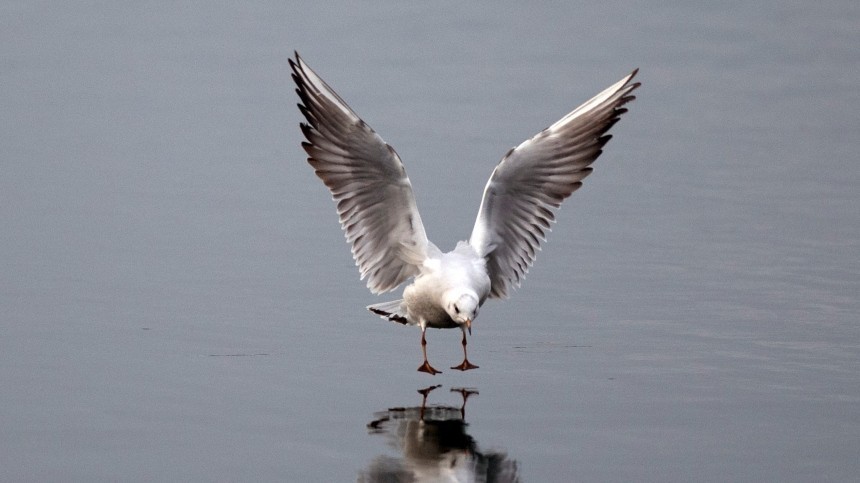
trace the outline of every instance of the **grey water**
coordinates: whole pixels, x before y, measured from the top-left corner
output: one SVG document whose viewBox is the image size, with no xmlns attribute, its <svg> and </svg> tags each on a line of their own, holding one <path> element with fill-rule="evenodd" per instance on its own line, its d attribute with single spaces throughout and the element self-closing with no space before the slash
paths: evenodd
<svg viewBox="0 0 860 483">
<path fill-rule="evenodd" d="M 731 2 L 671 5 L 624 1 L 527 4 L 520 2 L 156 2 L 1 2 L 0 15 L 0 481 L 375 481 L 385 478 L 475 477 L 501 481 L 848 481 L 860 475 L 860 90 L 860 3 L 852 0 Z M 428 331 L 429 360 L 444 373 L 434 377 L 418 372 L 420 331 L 381 320 L 363 307 L 400 295 L 374 296 L 365 289 L 341 234 L 331 198 L 305 161 L 288 63 L 295 49 L 400 153 L 411 178 L 429 237 L 445 250 L 469 235 L 486 178 L 504 153 L 634 69 L 643 85 L 584 186 L 568 200 L 523 286 L 506 301 L 489 301 L 474 324 L 468 355 L 481 368 L 465 373 L 444 369 L 460 361 L 460 331 Z"/>
</svg>

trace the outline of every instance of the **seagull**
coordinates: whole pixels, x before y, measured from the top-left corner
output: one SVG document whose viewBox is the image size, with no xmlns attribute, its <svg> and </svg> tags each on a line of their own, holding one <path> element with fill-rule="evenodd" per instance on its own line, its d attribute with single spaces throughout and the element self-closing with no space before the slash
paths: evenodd
<svg viewBox="0 0 860 483">
<path fill-rule="evenodd" d="M 611 136 L 607 132 L 627 110 L 622 106 L 636 98 L 631 93 L 641 85 L 633 80 L 638 68 L 542 131 L 508 151 L 494 169 L 486 185 L 469 241 L 460 241 L 452 251 L 444 253 L 427 238 L 410 181 L 399 155 L 297 54 L 289 61 L 300 102 L 298 106 L 306 121 L 299 124 L 306 140 L 301 144 L 317 176 L 328 187 L 336 204 L 339 220 L 361 276 L 373 294 L 388 293 L 410 279 L 401 299 L 367 306 L 370 311 L 390 321 L 421 328 L 422 363 L 417 370 L 433 375 L 441 373 L 427 362 L 426 328 L 461 328 L 464 361 L 450 368 L 462 371 L 478 368 L 468 360 L 466 334 L 487 298 L 507 298 L 512 289 L 518 287 L 533 262 L 562 202 L 580 187 Z"/>
</svg>

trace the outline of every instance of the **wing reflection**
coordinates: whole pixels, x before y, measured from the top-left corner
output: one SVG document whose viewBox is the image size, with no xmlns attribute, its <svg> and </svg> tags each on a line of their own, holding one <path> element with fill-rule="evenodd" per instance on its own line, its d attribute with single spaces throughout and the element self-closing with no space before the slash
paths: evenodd
<svg viewBox="0 0 860 483">
<path fill-rule="evenodd" d="M 519 482 L 516 461 L 509 459 L 504 452 L 479 452 L 476 442 L 466 431 L 465 412 L 468 397 L 479 394 L 475 389 L 452 388 L 450 392 L 459 392 L 462 397 L 461 407 L 426 405 L 430 392 L 442 386 L 438 385 L 419 390 L 422 400 L 420 407 L 392 408 L 375 414 L 376 419 L 367 425 L 369 433 L 385 435 L 390 446 L 402 455 L 397 457 L 382 455 L 374 459 L 357 480 L 361 483 L 384 482 L 505 482 Z"/>
</svg>

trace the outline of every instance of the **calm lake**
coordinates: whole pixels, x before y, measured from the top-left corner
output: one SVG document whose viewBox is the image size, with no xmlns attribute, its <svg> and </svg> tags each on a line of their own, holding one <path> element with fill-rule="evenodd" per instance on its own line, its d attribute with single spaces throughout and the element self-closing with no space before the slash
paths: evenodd
<svg viewBox="0 0 860 483">
<path fill-rule="evenodd" d="M 860 475 L 860 94 L 860 3 L 855 0 L 731 2 L 666 6 L 624 0 L 588 4 L 333 2 L 153 2 L 122 3 L 6 1 L 0 11 L 0 481 L 848 481 Z M 468 357 L 481 368 L 464 373 L 447 369 L 462 359 L 459 330 L 428 330 L 428 354 L 443 373 L 434 377 L 415 371 L 421 361 L 420 330 L 385 321 L 364 310 L 370 304 L 401 297 L 399 292 L 374 297 L 363 284 L 344 240 L 329 193 L 307 165 L 288 62 L 295 49 L 400 154 L 409 173 L 429 238 L 446 251 L 470 234 L 485 182 L 503 154 L 637 67 L 642 85 L 584 186 L 568 200 L 525 283 L 509 300 L 488 302 L 473 325 Z"/>
</svg>

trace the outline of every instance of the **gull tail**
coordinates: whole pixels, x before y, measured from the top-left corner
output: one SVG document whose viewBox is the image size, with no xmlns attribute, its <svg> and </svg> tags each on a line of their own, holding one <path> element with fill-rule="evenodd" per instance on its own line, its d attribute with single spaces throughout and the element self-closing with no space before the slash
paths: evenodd
<svg viewBox="0 0 860 483">
<path fill-rule="evenodd" d="M 403 324 L 408 324 L 407 314 L 402 299 L 392 301 L 367 306 L 367 309 L 385 319 Z"/>
</svg>

